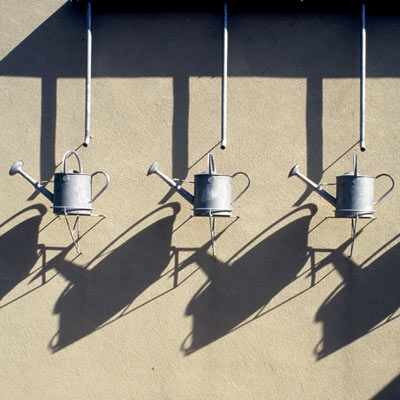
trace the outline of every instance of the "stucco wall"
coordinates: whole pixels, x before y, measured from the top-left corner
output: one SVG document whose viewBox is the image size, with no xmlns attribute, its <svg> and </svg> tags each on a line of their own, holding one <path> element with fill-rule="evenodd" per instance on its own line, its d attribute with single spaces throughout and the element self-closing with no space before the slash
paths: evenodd
<svg viewBox="0 0 400 400">
<path fill-rule="evenodd" d="M 45 0 L 36 3 L 0 1 L 0 87 L 1 166 L 0 275 L 0 384 L 3 399 L 380 399 L 399 398 L 399 324 L 400 286 L 399 193 L 397 188 L 376 207 L 376 221 L 360 220 L 353 255 L 350 259 L 351 219 L 333 219 L 334 208 L 297 178 L 287 179 L 288 171 L 298 162 L 301 172 L 317 182 L 335 182 L 335 177 L 352 169 L 353 154 L 359 154 L 359 173 L 374 176 L 385 171 L 400 183 L 398 132 L 400 124 L 400 15 L 377 14 L 367 16 L 366 153 L 359 152 L 359 16 L 345 13 L 269 12 L 237 12 L 229 16 L 228 147 L 223 151 L 219 148 L 221 112 L 221 14 L 178 10 L 162 13 L 110 10 L 93 13 L 92 140 L 88 148 L 83 148 L 85 93 L 85 13 L 77 3 Z M 8 176 L 9 166 L 22 158 L 25 171 L 40 181 L 51 180 L 67 150 L 78 149 L 85 172 L 106 171 L 111 177 L 110 187 L 94 202 L 94 212 L 107 217 L 87 217 L 80 220 L 82 255 L 76 255 L 64 218 L 55 218 L 50 203 L 20 176 Z M 245 170 L 251 177 L 251 188 L 233 207 L 238 219 L 217 219 L 216 259 L 212 257 L 208 218 L 191 218 L 193 207 L 155 175 L 145 176 L 150 165 L 157 160 L 162 173 L 187 180 L 206 169 L 206 154 L 212 150 L 218 172 L 229 174 Z M 377 196 L 385 191 L 390 181 L 383 179 L 376 182 Z M 232 186 L 236 194 L 246 181 L 238 175 Z M 96 177 L 95 190 L 102 185 L 101 177 Z"/>
</svg>

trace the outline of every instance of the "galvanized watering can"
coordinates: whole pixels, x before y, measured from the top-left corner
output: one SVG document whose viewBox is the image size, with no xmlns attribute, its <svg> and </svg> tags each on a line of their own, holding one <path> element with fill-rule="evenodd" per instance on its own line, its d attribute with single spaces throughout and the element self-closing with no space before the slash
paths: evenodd
<svg viewBox="0 0 400 400">
<path fill-rule="evenodd" d="M 336 177 L 336 198 L 321 188 L 321 185 L 317 185 L 298 171 L 298 165 L 294 166 L 289 173 L 289 177 L 296 175 L 314 189 L 318 193 L 336 208 L 335 217 L 348 218 L 374 218 L 374 206 L 377 204 L 393 190 L 394 186 L 394 180 L 389 174 L 383 173 L 376 176 L 368 176 L 358 175 L 357 158 L 355 154 L 354 161 L 354 171 Z M 391 186 L 378 200 L 374 201 L 374 186 L 375 180 L 384 176 L 388 177 L 392 182 Z"/>
<path fill-rule="evenodd" d="M 214 160 L 212 154 L 208 154 L 208 171 L 198 174 L 194 176 L 194 195 L 189 193 L 173 180 L 168 177 L 158 170 L 158 162 L 155 162 L 149 169 L 147 175 L 155 173 L 163 179 L 166 183 L 177 191 L 181 196 L 194 205 L 194 216 L 219 216 L 230 217 L 232 213 L 232 204 L 238 200 L 248 189 L 250 185 L 250 178 L 245 172 L 238 172 L 232 175 L 223 175 L 216 172 Z M 240 174 L 246 176 L 248 181 L 245 187 L 232 202 L 231 189 L 232 179 Z"/>
<path fill-rule="evenodd" d="M 69 215 L 92 215 L 92 203 L 102 194 L 109 184 L 109 175 L 103 171 L 97 171 L 91 174 L 83 174 L 80 158 L 77 153 L 71 150 L 64 154 L 62 168 L 62 173 L 56 173 L 54 176 L 54 194 L 49 191 L 39 182 L 34 179 L 22 170 L 23 161 L 19 161 L 12 165 L 9 171 L 10 175 L 20 174 L 46 197 L 53 203 L 53 210 L 54 214 Z M 92 178 L 98 174 L 102 174 L 106 177 L 106 182 L 102 189 L 94 196 L 92 196 Z M 79 167 L 79 171 L 71 170 L 66 170 L 66 160 L 70 155 L 74 155 L 77 159 Z"/>
</svg>

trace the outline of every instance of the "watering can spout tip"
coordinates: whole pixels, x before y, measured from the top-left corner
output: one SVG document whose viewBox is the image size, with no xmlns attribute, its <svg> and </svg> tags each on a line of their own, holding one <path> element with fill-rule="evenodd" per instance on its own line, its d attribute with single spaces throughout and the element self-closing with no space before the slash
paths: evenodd
<svg viewBox="0 0 400 400">
<path fill-rule="evenodd" d="M 10 175 L 14 175 L 20 171 L 24 164 L 23 161 L 19 161 L 15 163 L 10 167 L 9 173 Z"/>
<path fill-rule="evenodd" d="M 293 176 L 297 174 L 299 167 L 299 166 L 297 163 L 290 171 L 288 177 L 288 178 Z"/>
<path fill-rule="evenodd" d="M 149 169 L 147 173 L 147 176 L 151 174 L 156 172 L 158 168 L 158 163 L 157 161 L 153 163 Z"/>
</svg>

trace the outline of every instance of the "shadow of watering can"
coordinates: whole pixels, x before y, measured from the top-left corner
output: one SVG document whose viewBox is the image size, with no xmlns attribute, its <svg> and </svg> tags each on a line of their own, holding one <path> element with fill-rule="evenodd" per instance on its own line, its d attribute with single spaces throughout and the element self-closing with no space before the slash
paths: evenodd
<svg viewBox="0 0 400 400">
<path fill-rule="evenodd" d="M 3 256 L 0 262 L 0 301 L 10 292 L 30 275 L 31 270 L 43 253 L 44 247 L 39 241 L 39 231 L 42 220 L 47 211 L 46 207 L 42 204 L 34 204 L 18 212 L 0 224 L 0 228 L 11 226 L 8 230 L 0 235 L 0 252 Z M 15 298 L 6 303 L 2 303 L 0 307 L 1 308 L 15 300 Z M 29 216 L 31 211 L 36 211 L 38 215 Z M 20 223 L 18 217 L 27 216 Z M 30 289 L 24 295 L 29 293 L 35 289 Z M 41 273 L 43 281 L 45 275 Z"/>
<path fill-rule="evenodd" d="M 193 296 L 189 302 L 184 315 L 192 317 L 192 330 L 183 341 L 181 348 L 185 355 L 191 354 L 229 334 L 266 314 L 293 299 L 303 292 L 298 293 L 279 304 L 270 304 L 273 299 L 301 276 L 300 272 L 309 259 L 308 244 L 308 234 L 311 222 L 318 208 L 313 204 L 307 204 L 294 210 L 283 216 L 255 236 L 227 261 L 222 261 L 217 258 L 212 260 L 207 253 L 208 242 L 192 255 L 181 262 L 178 267 L 180 271 L 195 262 L 208 278 Z"/>
<path fill-rule="evenodd" d="M 298 171 L 299 167 L 296 164 L 291 170 L 288 177 L 296 175 L 302 180 L 309 185 L 326 200 L 336 208 L 335 217 L 344 218 L 374 218 L 374 206 L 377 204 L 393 190 L 394 186 L 394 180 L 389 174 L 383 173 L 376 176 L 367 176 L 359 175 L 357 169 L 357 154 L 354 157 L 354 171 L 336 177 L 336 198 L 321 188 L 322 184 L 318 185 L 303 175 Z M 388 177 L 393 182 L 391 186 L 378 200 L 374 201 L 374 186 L 375 180 L 384 176 Z"/>
<path fill-rule="evenodd" d="M 158 169 L 158 162 L 153 163 L 149 169 L 147 175 L 155 173 L 169 185 L 177 191 L 181 196 L 194 205 L 194 216 L 208 216 L 212 217 L 219 216 L 230 217 L 232 212 L 232 204 L 238 200 L 248 189 L 250 185 L 250 178 L 245 172 L 237 172 L 232 175 L 224 175 L 216 172 L 214 160 L 212 154 L 208 154 L 208 171 L 194 175 L 194 196 L 180 186 L 175 180 L 169 178 Z M 243 175 L 247 177 L 248 182 L 245 187 L 233 201 L 231 191 L 232 179 L 238 175 Z"/>
<path fill-rule="evenodd" d="M 53 203 L 53 210 L 54 214 L 71 215 L 92 215 L 92 203 L 102 194 L 109 184 L 109 175 L 103 171 L 97 171 L 91 174 L 87 174 L 83 173 L 80 159 L 78 155 L 75 151 L 71 150 L 64 154 L 62 168 L 62 172 L 54 174 L 54 194 L 49 191 L 39 182 L 34 179 L 22 170 L 23 161 L 19 161 L 12 165 L 9 172 L 10 175 L 20 174 L 46 197 Z M 98 174 L 103 174 L 106 179 L 106 183 L 96 195 L 92 196 L 92 183 L 93 177 Z M 71 170 L 66 170 L 66 160 L 72 154 L 76 156 L 78 163 L 79 171 Z"/>
<path fill-rule="evenodd" d="M 180 208 L 179 203 L 170 203 L 150 212 L 125 230 L 100 251 L 84 268 L 77 264 L 67 261 L 66 256 L 70 248 L 65 249 L 47 263 L 47 269 L 53 268 L 68 281 L 68 285 L 58 299 L 54 307 L 53 313 L 59 315 L 59 329 L 52 339 L 49 345 L 51 351 L 56 352 L 95 332 L 139 308 L 162 296 L 172 290 L 162 291 L 151 300 L 145 299 L 137 303 L 138 299 L 147 289 L 164 276 L 165 270 L 171 259 L 171 246 L 174 223 Z M 151 251 L 147 251 L 149 244 L 157 240 L 157 244 Z M 148 221 L 154 216 L 157 220 L 149 225 Z M 135 229 L 139 229 L 132 237 L 130 233 Z"/>
</svg>

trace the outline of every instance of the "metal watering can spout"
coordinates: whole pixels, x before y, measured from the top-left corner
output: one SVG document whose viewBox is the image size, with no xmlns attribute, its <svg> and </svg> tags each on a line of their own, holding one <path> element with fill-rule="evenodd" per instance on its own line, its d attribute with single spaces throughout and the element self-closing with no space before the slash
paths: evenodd
<svg viewBox="0 0 400 400">
<path fill-rule="evenodd" d="M 54 201 L 54 195 L 41 184 L 41 183 L 37 181 L 29 175 L 24 171 L 22 170 L 23 164 L 24 166 L 23 161 L 18 161 L 12 165 L 9 171 L 9 175 L 14 175 L 18 173 L 20 174 L 37 189 L 47 198 L 53 203 Z"/>
<path fill-rule="evenodd" d="M 299 167 L 297 164 L 290 170 L 288 177 L 291 177 L 295 175 L 297 176 L 306 183 L 312 187 L 314 191 L 315 191 L 319 194 L 326 200 L 334 206 L 336 207 L 336 198 L 324 190 L 318 185 L 316 184 L 308 178 L 303 175 L 298 171 Z"/>
<path fill-rule="evenodd" d="M 149 169 L 147 175 L 151 175 L 151 174 L 155 173 L 171 187 L 175 189 L 180 195 L 192 204 L 194 204 L 194 196 L 188 192 L 173 180 L 168 177 L 160 171 L 158 169 L 158 162 L 154 162 Z"/>
</svg>

